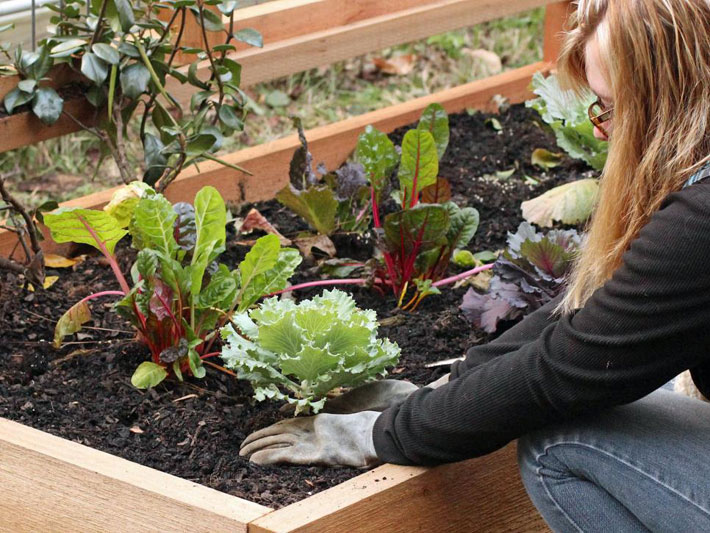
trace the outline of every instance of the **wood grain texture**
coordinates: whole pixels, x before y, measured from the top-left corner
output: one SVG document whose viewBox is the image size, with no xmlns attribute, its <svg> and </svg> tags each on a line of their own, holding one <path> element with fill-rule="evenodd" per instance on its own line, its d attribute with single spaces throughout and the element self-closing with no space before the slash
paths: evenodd
<svg viewBox="0 0 710 533">
<path fill-rule="evenodd" d="M 503 449 L 484 457 L 430 469 L 392 465 L 384 465 L 305 500 L 265 515 L 249 524 L 249 533 L 330 533 L 337 531 L 352 533 L 386 532 L 391 533 L 430 532 L 452 533 L 470 532 L 522 532 L 529 533 L 550 531 L 527 497 L 519 477 L 514 443 Z"/>
<path fill-rule="evenodd" d="M 15 533 L 49 531 L 54 533 L 99 532 L 125 533 L 146 532 L 245 532 L 247 523 L 267 513 L 270 509 L 158 471 L 28 427 L 0 418 L 0 486 L 2 490 L 0 501 L 0 531 Z"/>
<path fill-rule="evenodd" d="M 354 148 L 360 133 L 370 124 L 383 131 L 388 132 L 418 120 L 424 108 L 432 102 L 441 103 L 449 113 L 460 112 L 467 108 L 472 108 L 490 111 L 496 109 L 491 99 L 496 93 L 505 96 L 512 102 L 520 102 L 532 96 L 528 88 L 532 75 L 537 71 L 549 72 L 551 64 L 540 62 L 494 76 L 331 124 L 309 130 L 306 134 L 316 162 L 324 162 L 329 169 L 335 168 L 346 160 Z M 197 171 L 194 166 L 186 169 L 168 189 L 165 195 L 172 201 L 192 201 L 198 190 L 207 184 L 217 188 L 226 201 L 233 203 L 251 202 L 271 199 L 288 180 L 288 165 L 295 149 L 300 145 L 296 134 L 285 138 L 223 156 L 225 160 L 250 170 L 254 175 L 248 176 L 213 162 L 201 162 Z M 101 208 L 108 202 L 116 189 L 108 189 L 61 204 L 68 207 Z M 14 234 L 0 230 L 0 254 L 7 256 L 15 246 L 16 240 Z M 61 253 L 66 251 L 66 244 L 62 249 L 49 238 L 42 243 L 45 251 Z"/>
<path fill-rule="evenodd" d="M 553 3 L 546 6 L 544 23 L 543 38 L 543 61 L 556 62 L 560 53 L 564 39 L 564 30 L 569 17 L 572 11 L 572 2 L 568 0 Z"/>
<path fill-rule="evenodd" d="M 65 135 L 81 129 L 77 124 L 64 114 L 52 125 L 48 126 L 44 124 L 30 111 L 26 111 L 17 114 L 8 116 L 0 119 L 0 153 L 17 148 L 33 144 L 45 140 Z M 86 125 L 92 125 L 95 115 L 95 109 L 82 98 L 78 98 L 64 102 L 64 109 Z"/>
<path fill-rule="evenodd" d="M 265 45 L 261 50 L 252 48 L 230 54 L 230 58 L 242 64 L 242 87 L 296 73 L 388 47 L 413 41 L 439 33 L 472 25 L 548 4 L 551 0 L 520 0 L 502 3 L 495 0 L 441 0 L 431 3 L 325 30 L 311 33 Z M 170 77 L 167 83 L 168 90 L 185 106 L 189 105 L 189 99 L 196 89 L 190 85 L 182 85 Z M 197 70 L 198 77 L 206 79 L 210 74 L 209 61 L 202 61 Z"/>
</svg>

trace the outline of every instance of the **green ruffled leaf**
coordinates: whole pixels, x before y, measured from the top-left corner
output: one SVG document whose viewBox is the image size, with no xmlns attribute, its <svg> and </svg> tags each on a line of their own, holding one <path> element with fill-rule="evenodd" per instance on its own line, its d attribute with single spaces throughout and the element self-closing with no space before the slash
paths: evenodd
<svg viewBox="0 0 710 533">
<path fill-rule="evenodd" d="M 420 204 L 413 208 L 393 213 L 386 216 L 383 223 L 385 238 L 385 242 L 388 249 L 397 254 L 409 255 L 414 248 L 416 242 L 419 242 L 419 253 L 447 243 L 446 236 L 450 226 L 450 219 L 447 209 L 443 206 L 436 204 Z"/>
<path fill-rule="evenodd" d="M 151 196 L 146 196 L 140 199 L 134 210 L 130 228 L 133 239 L 133 246 L 138 249 L 150 248 L 157 251 L 167 257 L 173 257 L 178 247 L 174 237 L 174 225 L 177 215 L 173 209 L 172 205 L 164 196 L 156 194 Z"/>
<path fill-rule="evenodd" d="M 585 221 L 590 217 L 598 197 L 599 185 L 596 179 L 588 178 L 569 183 L 556 187 L 537 197 L 523 202 L 521 206 L 523 218 L 529 222 L 545 227 L 551 227 L 556 220 L 566 224 L 577 224 Z"/>
<path fill-rule="evenodd" d="M 359 136 L 355 152 L 355 159 L 364 167 L 366 176 L 372 186 L 379 192 L 384 185 L 385 181 L 389 176 L 399 161 L 399 157 L 392 142 L 385 134 L 377 130 L 371 126 L 367 126 L 364 133 Z"/>
<path fill-rule="evenodd" d="M 300 253 L 297 250 L 289 248 L 283 248 L 279 250 L 277 259 L 273 267 L 253 277 L 249 284 L 243 290 L 239 303 L 238 310 L 243 311 L 247 309 L 262 297 L 284 289 L 286 288 L 289 278 L 291 277 L 302 260 Z"/>
<path fill-rule="evenodd" d="M 479 222 L 479 213 L 475 208 L 471 207 L 459 208 L 454 202 L 448 202 L 444 205 L 449 213 L 450 223 L 449 229 L 446 236 L 450 249 L 461 248 L 465 247 L 473 237 L 478 228 Z"/>
</svg>

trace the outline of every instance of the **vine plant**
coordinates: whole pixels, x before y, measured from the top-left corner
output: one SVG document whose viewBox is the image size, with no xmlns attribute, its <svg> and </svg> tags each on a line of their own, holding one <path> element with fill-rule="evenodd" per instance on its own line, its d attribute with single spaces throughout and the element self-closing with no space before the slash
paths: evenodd
<svg viewBox="0 0 710 533">
<path fill-rule="evenodd" d="M 66 2 L 59 6 L 49 5 L 58 14 L 51 20 L 56 26 L 56 33 L 42 41 L 35 52 L 15 49 L 14 66 L 22 81 L 4 99 L 5 110 L 11 113 L 24 104 L 30 104 L 34 113 L 46 124 L 52 124 L 63 114 L 101 140 L 102 157 L 111 156 L 117 164 L 122 180 L 128 184 L 136 179 L 126 151 L 127 125 L 134 116 L 140 115 L 139 135 L 144 149 L 145 171 L 143 181 L 163 192 L 185 166 L 203 159 L 214 160 L 238 170 L 245 171 L 212 155 L 221 146 L 223 137 L 243 129 L 247 97 L 240 89 L 241 66 L 227 55 L 235 49 L 234 40 L 261 47 L 261 35 L 253 29 L 234 30 L 234 12 L 238 3 L 233 0 L 170 0 L 137 4 L 124 0 L 92 0 L 87 12 L 82 1 Z M 52 68 L 61 64 L 79 73 L 89 86 L 84 93 L 89 104 L 95 108 L 95 119 L 92 124 L 83 123 L 65 109 L 62 97 L 52 88 L 43 83 Z M 190 114 L 185 113 L 175 96 L 166 90 L 166 81 L 170 78 L 199 89 L 190 100 Z M 203 38 L 203 47 L 187 47 L 182 44 L 188 16 L 195 18 Z M 196 55 L 197 59 L 186 69 L 177 68 L 175 61 L 179 51 Z M 210 48 L 207 32 L 225 33 L 225 43 Z M 197 77 L 198 65 L 205 58 L 209 63 L 209 78 L 204 80 Z M 230 21 L 225 25 L 220 15 L 207 7 L 216 6 Z"/>
<path fill-rule="evenodd" d="M 186 166 L 205 159 L 213 160 L 240 171 L 247 172 L 214 156 L 225 136 L 243 130 L 247 97 L 240 88 L 241 66 L 228 56 L 236 41 L 262 47 L 261 34 L 250 28 L 235 30 L 234 15 L 236 0 L 166 0 L 162 2 L 131 3 L 127 0 L 90 0 L 88 11 L 83 0 L 46 5 L 56 13 L 51 22 L 57 26 L 54 34 L 40 42 L 36 50 L 31 52 L 18 47 L 12 52 L 5 43 L 0 49 L 21 80 L 4 98 L 4 107 L 9 114 L 30 105 L 33 113 L 48 126 L 64 115 L 101 140 L 101 163 L 108 156 L 114 160 L 125 184 L 137 179 L 127 151 L 128 123 L 138 118 L 145 165 L 143 180 L 161 193 Z M 20 204 L 0 180 L 3 212 L 7 213 L 5 228 L 15 232 L 26 261 L 0 258 L 0 268 L 22 274 L 39 287 L 44 277 L 44 262 L 39 243 L 41 235 L 37 228 L 35 213 Z M 91 122 L 83 123 L 65 108 L 62 96 L 49 85 L 52 68 L 62 66 L 75 72 L 85 85 L 82 93 L 95 112 Z M 169 77 L 198 89 L 191 99 L 189 114 L 165 87 Z M 195 18 L 202 36 L 203 47 L 187 47 L 182 44 L 188 17 Z M 189 67 L 177 68 L 176 59 L 179 51 L 195 55 L 196 59 Z M 209 31 L 225 34 L 224 43 L 210 48 L 207 35 Z M 198 77 L 198 63 L 209 61 L 209 75 L 206 80 Z M 229 19 L 226 23 L 208 6 L 214 6 Z M 3 65 L 0 74 L 13 73 L 8 65 Z"/>
</svg>

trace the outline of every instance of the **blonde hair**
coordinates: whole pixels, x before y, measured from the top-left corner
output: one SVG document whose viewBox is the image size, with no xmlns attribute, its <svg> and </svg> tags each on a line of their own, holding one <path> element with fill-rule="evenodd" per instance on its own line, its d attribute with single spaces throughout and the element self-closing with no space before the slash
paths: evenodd
<svg viewBox="0 0 710 533">
<path fill-rule="evenodd" d="M 681 188 L 688 177 L 710 160 L 710 0 L 580 0 L 573 14 L 558 65 L 561 79 L 577 91 L 587 87 L 585 68 L 585 48 L 590 39 L 596 38 L 613 99 L 613 126 L 607 162 L 601 176 L 599 201 L 590 221 L 584 246 L 570 275 L 566 294 L 557 311 L 568 313 L 582 306 L 598 287 L 604 284 L 621 264 L 623 254 L 668 194 Z"/>
</svg>

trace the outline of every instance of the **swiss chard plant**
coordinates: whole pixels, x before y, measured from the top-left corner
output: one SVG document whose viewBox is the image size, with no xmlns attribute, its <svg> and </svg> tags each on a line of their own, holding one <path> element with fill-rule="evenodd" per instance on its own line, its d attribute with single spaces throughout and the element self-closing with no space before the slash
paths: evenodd
<svg viewBox="0 0 710 533">
<path fill-rule="evenodd" d="M 414 288 L 414 295 L 404 307 L 416 307 L 424 296 L 438 292 L 433 284 L 445 275 L 453 253 L 459 248 L 465 247 L 476 232 L 479 221 L 478 211 L 472 207 L 460 208 L 450 200 L 450 186 L 446 180 L 438 176 L 439 161 L 446 151 L 449 139 L 448 116 L 440 104 L 432 104 L 426 108 L 416 128 L 404 134 L 400 154 L 386 135 L 369 126 L 359 138 L 355 153 L 356 159 L 364 167 L 370 190 L 373 222 L 382 256 L 383 267 L 378 269 L 374 278 L 391 288 L 401 306 L 409 288 Z M 399 187 L 391 196 L 397 201 L 398 209 L 382 217 L 380 213 L 380 205 L 388 188 L 391 174 L 396 167 Z"/>
<path fill-rule="evenodd" d="M 227 367 L 235 370 L 239 378 L 250 381 L 254 389 L 256 400 L 273 399 L 285 400 L 295 405 L 296 413 L 311 412 L 316 413 L 323 408 L 327 393 L 337 387 L 353 387 L 386 374 L 386 367 L 397 364 L 400 352 L 399 347 L 387 339 L 377 339 L 377 319 L 373 310 L 359 310 L 350 295 L 337 290 L 327 291 L 323 294 L 297 304 L 289 299 L 269 298 L 251 311 L 234 313 L 231 323 L 222 329 L 223 344 L 222 357 Z"/>
<path fill-rule="evenodd" d="M 490 333 L 495 332 L 500 320 L 515 320 L 536 310 L 558 295 L 564 288 L 563 282 L 572 265 L 580 244 L 580 237 L 575 230 L 552 230 L 544 234 L 537 232 L 534 227 L 526 222 L 522 222 L 515 234 L 508 233 L 508 246 L 494 263 L 493 273 L 488 292 L 481 294 L 470 288 L 464 296 L 461 309 L 466 317 L 476 326 Z"/>
<path fill-rule="evenodd" d="M 362 166 L 356 163 L 348 163 L 334 172 L 326 172 L 321 166 L 319 175 L 313 170 L 313 157 L 309 149 L 300 119 L 294 118 L 294 124 L 297 129 L 301 145 L 295 152 L 290 165 L 289 174 L 289 183 L 277 193 L 276 199 L 301 217 L 319 234 L 330 235 L 336 231 L 360 231 L 366 229 L 369 221 L 367 205 L 369 194 Z"/>
<path fill-rule="evenodd" d="M 63 114 L 100 139 L 103 158 L 112 156 L 125 183 L 137 179 L 126 150 L 127 125 L 133 116 L 140 116 L 139 136 L 144 148 L 145 181 L 160 191 L 165 189 L 186 165 L 208 159 L 242 170 L 217 158 L 214 153 L 222 143 L 223 136 L 242 130 L 247 98 L 240 88 L 241 65 L 229 57 L 236 40 L 260 47 L 263 42 L 258 32 L 250 28 L 235 29 L 234 12 L 238 2 L 231 0 L 167 0 L 161 3 L 123 0 L 92 0 L 87 10 L 82 2 L 63 2 L 46 4 L 57 14 L 51 19 L 56 28 L 55 34 L 41 41 L 36 51 L 15 49 L 13 64 L 22 81 L 4 99 L 5 108 L 9 114 L 25 104 L 31 105 L 33 113 L 47 124 L 52 124 Z M 87 104 L 95 109 L 93 123 L 83 123 L 65 109 L 63 99 L 47 82 L 53 67 L 60 65 L 75 72 L 88 84 L 84 91 Z M 191 115 L 183 114 L 182 106 L 166 88 L 169 79 L 198 88 L 190 103 Z M 182 44 L 188 17 L 194 17 L 203 38 L 203 47 L 187 47 Z M 187 68 L 177 68 L 176 59 L 180 51 L 196 55 L 196 61 Z M 225 44 L 209 47 L 207 32 L 225 34 Z M 198 63 L 205 60 L 209 62 L 208 76 L 198 76 Z M 220 15 L 211 10 L 210 6 L 217 6 Z M 229 17 L 226 24 L 221 15 Z"/>
<path fill-rule="evenodd" d="M 200 378 L 204 376 L 203 360 L 218 354 L 209 350 L 217 337 L 217 331 L 235 310 L 244 311 L 261 297 L 284 288 L 301 259 L 297 250 L 282 248 L 277 237 L 268 235 L 258 240 L 237 269 L 232 270 L 217 261 L 225 246 L 226 207 L 216 188 L 205 187 L 198 192 L 192 205 L 185 203 L 172 203 L 144 183 L 135 182 L 118 191 L 103 210 L 61 208 L 44 216 L 44 221 L 56 242 L 84 243 L 95 247 L 106 257 L 118 282 L 118 289 L 89 295 L 71 307 L 59 320 L 55 329 L 55 345 L 59 348 L 65 336 L 77 332 L 91 317 L 88 301 L 103 296 L 118 297 L 115 310 L 129 321 L 136 331 L 138 340 L 148 346 L 152 360 L 144 362 L 134 372 L 131 383 L 140 388 L 154 386 L 171 374 L 181 380 L 185 374 Z M 138 252 L 128 280 L 121 270 L 115 255 L 116 244 L 127 234 L 132 238 L 132 245 Z"/>
</svg>

